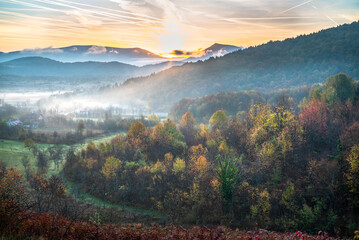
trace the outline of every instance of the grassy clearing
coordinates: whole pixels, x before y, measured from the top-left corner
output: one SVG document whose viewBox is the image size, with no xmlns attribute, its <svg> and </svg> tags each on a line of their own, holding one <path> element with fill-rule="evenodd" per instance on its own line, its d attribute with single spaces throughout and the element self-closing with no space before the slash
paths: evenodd
<svg viewBox="0 0 359 240">
<path fill-rule="evenodd" d="M 24 147 L 24 142 L 21 141 L 5 140 L 0 139 L 0 161 L 4 162 L 7 168 L 16 168 L 19 172 L 23 174 L 25 170 L 22 164 L 22 157 L 28 157 L 30 161 L 29 163 L 31 168 L 36 168 L 36 159 L 32 152 L 28 150 L 28 149 Z M 49 162 L 49 173 L 50 175 L 59 173 L 59 170 L 56 170 L 53 162 Z M 53 146 L 53 144 L 37 144 L 37 147 L 41 150 L 47 149 L 49 147 Z M 68 146 L 64 145 L 64 149 L 68 148 Z"/>
<path fill-rule="evenodd" d="M 24 142 L 21 141 L 7 140 L 0 139 L 0 161 L 4 162 L 8 168 L 16 168 L 19 172 L 23 174 L 25 170 L 22 164 L 22 158 L 27 156 L 30 161 L 30 167 L 36 169 L 36 159 L 34 155 L 28 149 L 24 147 Z M 86 147 L 88 143 L 92 141 L 96 144 L 98 144 L 109 141 L 113 138 L 119 134 L 111 134 L 111 135 L 91 137 L 92 138 L 87 138 L 81 143 L 76 144 L 72 145 L 76 151 L 80 150 L 85 147 Z M 63 169 L 61 167 L 56 171 L 54 163 L 51 160 L 50 162 L 48 174 L 50 175 L 57 174 Z M 48 144 L 36 143 L 37 147 L 41 150 L 44 150 L 54 145 L 52 144 Z M 67 150 L 71 147 L 67 145 L 62 145 L 64 150 Z"/>
<path fill-rule="evenodd" d="M 72 145 L 74 146 L 76 150 L 80 150 L 85 147 L 86 147 L 89 142 L 92 142 L 97 145 L 101 143 L 109 142 L 112 139 L 118 135 L 124 133 L 124 132 L 120 133 L 116 133 L 108 135 L 104 135 L 92 137 L 86 138 L 83 142 Z"/>
</svg>

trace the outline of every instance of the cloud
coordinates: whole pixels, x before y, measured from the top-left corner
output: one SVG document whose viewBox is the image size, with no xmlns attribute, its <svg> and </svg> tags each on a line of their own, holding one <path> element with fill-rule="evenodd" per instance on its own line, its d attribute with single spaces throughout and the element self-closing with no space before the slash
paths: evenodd
<svg viewBox="0 0 359 240">
<path fill-rule="evenodd" d="M 129 0 L 109 0 L 116 3 L 117 3 L 121 9 L 133 13 L 140 13 L 141 15 L 148 16 L 146 15 L 152 16 L 161 17 L 160 15 L 164 14 L 163 13 L 162 9 L 155 6 L 149 2 L 144 0 L 133 0 L 135 1 Z"/>
<path fill-rule="evenodd" d="M 109 52 L 109 53 L 118 54 L 120 53 L 116 50 L 114 48 L 113 50 L 112 48 Z"/>
<path fill-rule="evenodd" d="M 215 57 L 220 57 L 226 55 L 228 52 L 224 49 L 220 49 L 220 50 L 213 53 L 212 56 Z"/>
<path fill-rule="evenodd" d="M 91 49 L 90 47 L 86 53 L 87 54 L 99 54 L 106 53 L 107 51 L 106 47 L 100 46 L 92 46 Z"/>
<path fill-rule="evenodd" d="M 294 6 L 281 12 L 282 14 L 290 11 L 297 8 L 309 3 L 313 1 L 314 0 L 311 0 L 304 2 Z"/>
<path fill-rule="evenodd" d="M 327 15 L 325 16 L 336 25 L 339 25 L 335 20 Z"/>
<path fill-rule="evenodd" d="M 49 47 L 47 48 L 41 48 L 29 49 L 25 49 L 22 51 L 20 52 L 25 53 L 34 53 L 38 54 L 47 53 L 61 53 L 64 51 L 61 49 Z"/>
<path fill-rule="evenodd" d="M 118 4 L 121 9 L 131 12 L 154 18 L 159 19 L 158 25 L 155 26 L 153 36 L 158 39 L 154 41 L 162 48 L 162 50 L 167 52 L 177 48 L 182 48 L 187 35 L 186 31 L 188 23 L 184 24 L 182 15 L 180 11 L 177 7 L 175 3 L 177 1 L 165 0 L 109 0 Z"/>
<path fill-rule="evenodd" d="M 211 52 L 211 50 L 208 50 L 206 51 L 200 48 L 194 51 L 189 51 L 176 49 L 169 53 L 167 54 L 173 55 L 179 57 L 200 57 L 206 54 Z"/>
<path fill-rule="evenodd" d="M 36 47 L 78 45 L 102 45 L 122 47 L 140 47 L 155 52 L 170 53 L 174 49 L 190 52 L 200 55 L 205 53 L 201 51 L 191 50 L 218 42 L 226 42 L 233 45 L 252 46 L 272 40 L 279 40 L 305 33 L 309 33 L 333 26 L 358 20 L 358 0 L 339 1 L 335 0 L 268 0 L 264 1 L 256 0 L 199 0 L 193 1 L 175 0 L 32 0 L 8 0 L 2 2 L 2 7 L 0 11 L 0 25 L 1 33 L 0 50 L 5 51 Z"/>
<path fill-rule="evenodd" d="M 218 51 L 214 51 L 210 49 L 201 49 L 201 48 L 194 51 L 176 50 L 174 50 L 168 54 L 173 55 L 174 55 L 178 57 L 193 57 L 197 58 L 205 56 L 212 57 L 220 57 L 225 55 L 229 53 L 228 51 L 223 48 L 219 49 Z"/>
<path fill-rule="evenodd" d="M 170 54 L 178 56 L 190 56 L 194 53 L 191 51 L 177 50 L 173 50 Z"/>
<path fill-rule="evenodd" d="M 77 10 L 69 10 L 71 11 L 66 11 L 65 13 L 70 16 L 74 17 L 80 24 L 86 27 L 100 26 L 102 25 L 102 21 L 98 19 L 95 19 L 91 18 L 91 19 L 87 17 L 83 14 Z"/>
</svg>

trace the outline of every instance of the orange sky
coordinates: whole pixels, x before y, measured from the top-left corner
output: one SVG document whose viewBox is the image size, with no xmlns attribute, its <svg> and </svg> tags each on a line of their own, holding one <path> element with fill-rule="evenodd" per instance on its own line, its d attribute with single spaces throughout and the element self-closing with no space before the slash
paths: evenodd
<svg viewBox="0 0 359 240">
<path fill-rule="evenodd" d="M 264 1 L 256 0 L 198 0 L 194 1 L 182 0 L 89 0 L 0 0 L 0 50 L 5 52 L 33 48 L 58 47 L 73 45 L 98 45 L 118 47 L 140 47 L 156 53 L 161 53 L 166 56 L 175 49 L 188 50 L 194 50 L 207 47 L 215 43 L 231 44 L 239 46 L 252 46 L 272 40 L 279 40 L 305 33 L 309 33 L 323 29 L 358 20 L 359 16 L 359 0 L 303 0 L 268 0 Z"/>
</svg>

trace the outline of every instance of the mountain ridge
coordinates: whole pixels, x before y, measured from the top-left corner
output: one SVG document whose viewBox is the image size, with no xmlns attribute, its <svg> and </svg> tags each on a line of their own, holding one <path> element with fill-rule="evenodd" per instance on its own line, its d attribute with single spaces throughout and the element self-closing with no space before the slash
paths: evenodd
<svg viewBox="0 0 359 240">
<path fill-rule="evenodd" d="M 112 77 L 127 78 L 135 76 L 147 75 L 158 72 L 180 63 L 168 61 L 150 65 L 146 65 L 141 67 L 129 64 L 114 61 L 110 62 L 100 62 L 90 61 L 84 62 L 66 63 L 43 57 L 25 57 L 12 60 L 6 62 L 0 63 L 0 75 L 10 75 L 26 77 L 27 76 L 31 77 L 36 76 L 42 77 L 46 76 L 63 77 Z"/>
<path fill-rule="evenodd" d="M 86 62 L 90 61 L 99 62 L 115 62 L 113 61 L 139 66 L 143 66 L 168 61 L 171 59 L 164 57 L 142 48 L 137 47 L 129 48 L 122 48 L 94 45 L 72 45 L 63 47 L 55 48 L 50 47 L 46 48 L 27 49 L 5 53 L 0 52 L 0 63 L 6 62 L 20 58 L 27 57 L 42 57 L 47 58 L 65 63 Z M 208 57 L 198 58 L 194 58 L 191 60 L 203 60 L 208 58 L 215 54 L 220 55 L 226 54 L 238 48 L 238 47 L 231 45 L 227 45 L 215 43 L 210 47 L 206 49 L 205 56 L 208 52 Z M 224 50 L 219 53 L 216 52 L 221 50 L 222 49 Z M 213 45 L 216 49 L 212 49 Z"/>
<path fill-rule="evenodd" d="M 172 104 L 186 97 L 193 98 L 215 93 L 228 91 L 253 90 L 265 92 L 271 90 L 301 86 L 325 81 L 328 76 L 344 72 L 358 80 L 359 76 L 359 21 L 306 35 L 302 35 L 281 41 L 270 41 L 264 44 L 228 54 L 220 58 L 211 58 L 203 62 L 187 63 L 179 67 L 174 67 L 151 76 L 128 79 L 118 91 L 122 92 L 131 91 L 137 93 L 136 96 L 144 101 L 148 101 L 161 110 L 168 110 Z M 137 89 L 147 89 L 139 94 Z M 165 102 L 168 106 L 162 107 Z"/>
<path fill-rule="evenodd" d="M 4 62 L 23 57 L 43 57 L 63 62 L 84 62 L 88 61 L 105 62 L 110 62 L 114 61 L 141 66 L 153 63 L 157 63 L 168 60 L 167 59 L 142 48 L 119 48 L 95 45 L 72 45 L 66 47 L 54 48 L 25 49 L 21 51 L 16 51 L 5 53 L 0 55 L 0 62 Z"/>
</svg>

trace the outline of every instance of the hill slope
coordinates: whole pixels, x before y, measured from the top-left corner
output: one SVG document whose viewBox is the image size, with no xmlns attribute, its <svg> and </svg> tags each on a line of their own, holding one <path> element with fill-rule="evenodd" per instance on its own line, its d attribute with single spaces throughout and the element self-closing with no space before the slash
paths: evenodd
<svg viewBox="0 0 359 240">
<path fill-rule="evenodd" d="M 129 79 L 119 90 L 124 93 L 135 93 L 134 97 L 150 102 L 157 109 L 168 110 L 173 103 L 188 96 L 192 98 L 227 91 L 235 91 L 251 89 L 262 91 L 306 85 L 310 85 L 319 81 L 324 82 L 327 76 L 333 75 L 339 72 L 344 72 L 358 80 L 359 74 L 359 22 L 354 22 L 308 35 L 304 35 L 282 41 L 269 42 L 265 44 L 228 54 L 220 58 L 212 58 L 204 62 L 188 63 L 180 67 L 175 67 L 151 76 Z"/>
<path fill-rule="evenodd" d="M 81 89 L 85 89 L 107 85 L 112 85 L 115 83 L 121 83 L 131 77 L 146 76 L 183 63 L 181 62 L 166 62 L 140 67 L 117 62 L 87 62 L 65 63 L 60 62 L 46 58 L 38 57 L 28 57 L 17 59 L 0 64 L 0 92 L 7 92 L 52 91 L 72 91 Z"/>
<path fill-rule="evenodd" d="M 27 57 L 43 57 L 52 59 L 57 61 L 66 62 L 83 62 L 90 61 L 105 62 L 109 62 L 116 61 L 140 66 L 166 61 L 166 58 L 162 57 L 144 49 L 138 48 L 118 48 L 101 46 L 93 45 L 75 45 L 61 48 L 28 49 L 6 53 L 2 53 L 0 56 L 0 62 L 10 61 L 18 58 Z"/>
<path fill-rule="evenodd" d="M 166 62 L 140 67 L 135 66 L 118 62 L 85 62 L 65 63 L 41 57 L 25 57 L 2 63 L 0 63 L 0 75 L 34 76 L 45 76 L 68 77 L 107 77 L 111 76 L 118 77 L 131 77 L 135 76 L 146 75 L 163 70 L 172 66 L 183 64 L 178 62 Z"/>
</svg>

